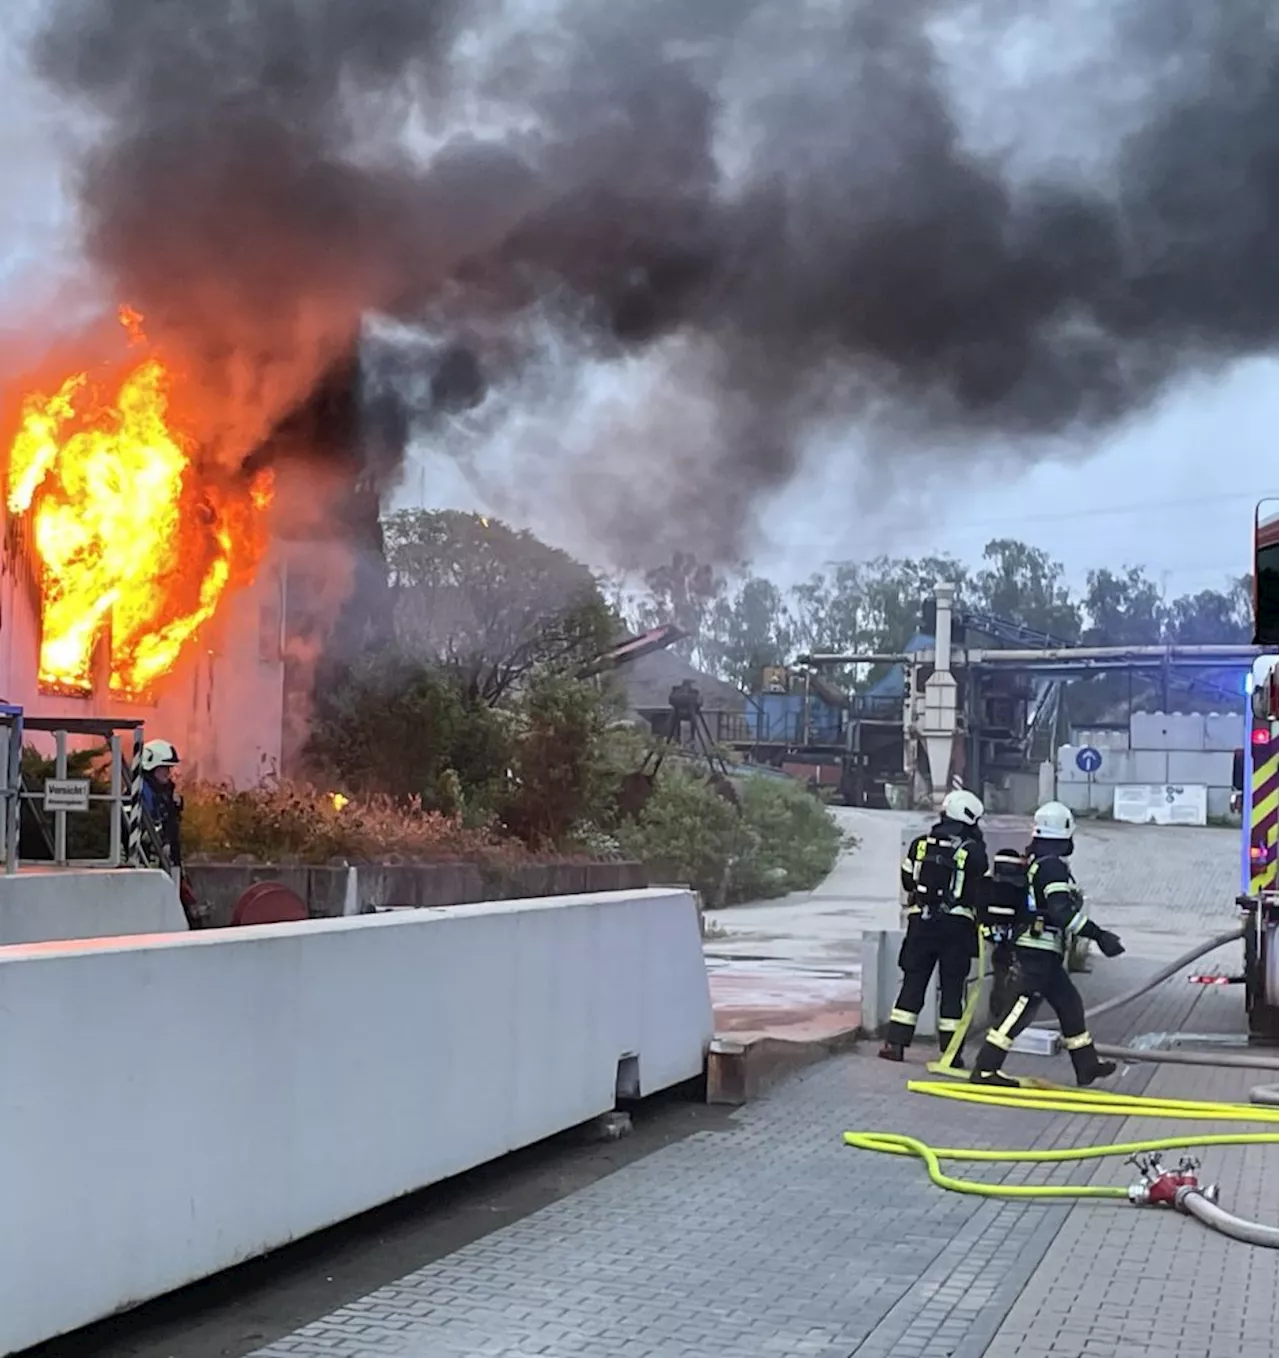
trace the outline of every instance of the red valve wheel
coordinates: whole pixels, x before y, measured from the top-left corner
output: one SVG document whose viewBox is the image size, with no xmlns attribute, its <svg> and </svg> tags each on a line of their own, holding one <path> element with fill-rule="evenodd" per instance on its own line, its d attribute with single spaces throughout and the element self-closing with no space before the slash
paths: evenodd
<svg viewBox="0 0 1280 1358">
<path fill-rule="evenodd" d="M 235 905 L 231 922 L 233 927 L 304 921 L 309 918 L 306 904 L 294 891 L 277 882 L 261 881 L 252 885 L 244 892 Z"/>
</svg>

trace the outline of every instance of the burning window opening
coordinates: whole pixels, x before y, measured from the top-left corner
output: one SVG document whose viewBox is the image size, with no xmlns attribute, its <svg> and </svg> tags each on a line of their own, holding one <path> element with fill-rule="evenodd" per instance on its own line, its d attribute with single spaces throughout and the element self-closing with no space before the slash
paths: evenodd
<svg viewBox="0 0 1280 1358">
<path fill-rule="evenodd" d="M 95 687 L 95 655 L 100 644 L 109 647 L 105 667 L 108 691 L 119 700 L 151 703 L 156 688 L 217 609 L 230 583 L 250 575 L 265 547 L 265 512 L 272 498 L 272 472 L 263 468 L 242 484 L 202 474 L 191 439 L 169 418 L 173 375 L 159 354 L 147 351 L 141 316 L 125 307 L 119 317 L 139 355 L 115 373 L 75 372 L 52 395 L 28 394 L 8 459 L 8 509 L 27 519 L 39 577 L 41 628 L 38 679 L 42 691 L 90 697 Z"/>
</svg>

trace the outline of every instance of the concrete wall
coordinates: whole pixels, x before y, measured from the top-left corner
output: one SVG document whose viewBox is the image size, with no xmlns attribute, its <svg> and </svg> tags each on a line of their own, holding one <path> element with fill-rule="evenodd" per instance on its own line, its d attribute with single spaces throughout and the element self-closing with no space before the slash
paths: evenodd
<svg viewBox="0 0 1280 1358">
<path fill-rule="evenodd" d="M 1010 771 L 984 783 L 982 790 L 982 799 L 988 814 L 1031 816 L 1042 801 L 1039 775 L 1038 770 L 1025 771 Z"/>
<path fill-rule="evenodd" d="M 1134 713 L 1130 722 L 1131 747 L 1138 749 L 1191 752 L 1198 751 L 1230 752 L 1241 745 L 1244 734 L 1244 698 L 1242 694 L 1240 713 L 1179 714 L 1153 713 Z"/>
<path fill-rule="evenodd" d="M 473 863 L 326 866 L 237 864 L 188 864 L 187 875 L 209 925 L 219 927 L 230 924 L 236 902 L 251 885 L 260 881 L 277 882 L 291 889 L 306 903 L 312 918 L 334 917 L 346 913 L 367 913 L 383 907 L 430 907 L 608 891 L 637 890 L 650 884 L 645 866 L 634 862 L 562 862 L 524 863 L 504 870 L 485 870 Z M 354 886 L 354 911 L 346 910 Z"/>
<path fill-rule="evenodd" d="M 1128 733 L 1111 731 L 1076 731 L 1074 742 L 1059 749 L 1057 761 L 1058 798 L 1076 811 L 1092 810 L 1111 814 L 1116 786 L 1135 785 L 1203 785 L 1207 790 L 1207 812 L 1210 818 L 1226 817 L 1230 809 L 1233 753 L 1244 741 L 1244 715 L 1228 713 L 1191 714 L 1133 713 Z M 1104 762 L 1092 778 L 1078 769 L 1075 760 L 1079 749 L 1087 745 L 1099 750 Z"/>
<path fill-rule="evenodd" d="M 234 1264 L 612 1109 L 620 1060 L 635 1055 L 644 1095 L 700 1074 L 713 1021 L 694 899 L 689 892 L 657 889 L 119 940 L 0 949 L 0 1161 L 5 1166 L 0 1224 L 0 1353 L 11 1353 Z"/>
<path fill-rule="evenodd" d="M 165 873 L 146 869 L 88 869 L 29 868 L 12 875 L 0 874 L 0 946 L 51 941 L 187 931 L 187 923 L 174 883 Z"/>
<path fill-rule="evenodd" d="M 1231 752 L 1240 746 L 1243 734 L 1244 712 L 1242 695 L 1240 712 L 1175 714 L 1138 712 L 1131 715 L 1128 727 L 1072 728 L 1072 747 L 1092 746 L 1102 751 L 1136 749 L 1146 750 Z"/>
</svg>

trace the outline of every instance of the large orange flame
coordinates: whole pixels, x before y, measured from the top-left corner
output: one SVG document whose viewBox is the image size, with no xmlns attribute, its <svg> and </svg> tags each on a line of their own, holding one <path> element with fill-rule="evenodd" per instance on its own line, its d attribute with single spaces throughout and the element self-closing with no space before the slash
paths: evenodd
<svg viewBox="0 0 1280 1358">
<path fill-rule="evenodd" d="M 81 371 L 67 378 L 53 396 L 28 395 L 8 462 L 8 503 L 11 513 L 29 515 L 34 545 L 42 567 L 42 636 L 39 660 L 39 681 L 47 686 L 81 692 L 92 690 L 95 646 L 109 628 L 109 687 L 119 695 L 143 696 L 173 667 L 184 647 L 214 613 L 229 583 L 253 570 L 264 543 L 263 514 L 271 495 L 269 473 L 246 485 L 200 474 L 192 455 L 193 443 L 170 419 L 171 374 L 159 354 L 149 352 L 107 378 Z M 145 346 L 140 317 L 126 308 L 119 316 L 135 346 Z"/>
</svg>

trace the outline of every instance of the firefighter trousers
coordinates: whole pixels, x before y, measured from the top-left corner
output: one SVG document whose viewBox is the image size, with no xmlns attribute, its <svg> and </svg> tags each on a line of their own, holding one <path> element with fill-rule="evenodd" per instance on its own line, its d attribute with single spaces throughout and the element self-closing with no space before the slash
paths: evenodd
<svg viewBox="0 0 1280 1358">
<path fill-rule="evenodd" d="M 942 914 L 929 920 L 917 915 L 910 918 L 898 961 L 902 974 L 902 984 L 884 1036 L 888 1044 L 905 1047 L 911 1043 L 928 988 L 936 968 L 940 984 L 939 1013 L 939 1045 L 944 1051 L 959 1026 L 965 1004 L 968 977 L 972 960 L 977 951 L 977 932 L 973 919 L 957 914 Z"/>
<path fill-rule="evenodd" d="M 1099 1060 L 1087 1024 L 1083 1000 L 1070 977 L 1064 959 L 1046 950 L 1015 947 L 1015 963 L 1012 975 L 1012 997 L 1005 1013 L 988 1031 L 974 1064 L 976 1075 L 993 1073 L 999 1070 L 1016 1037 L 1032 1023 L 1043 1000 L 1049 1004 L 1059 1023 L 1065 1048 L 1069 1052 L 1078 1076 L 1086 1076 L 1098 1066 Z"/>
</svg>

